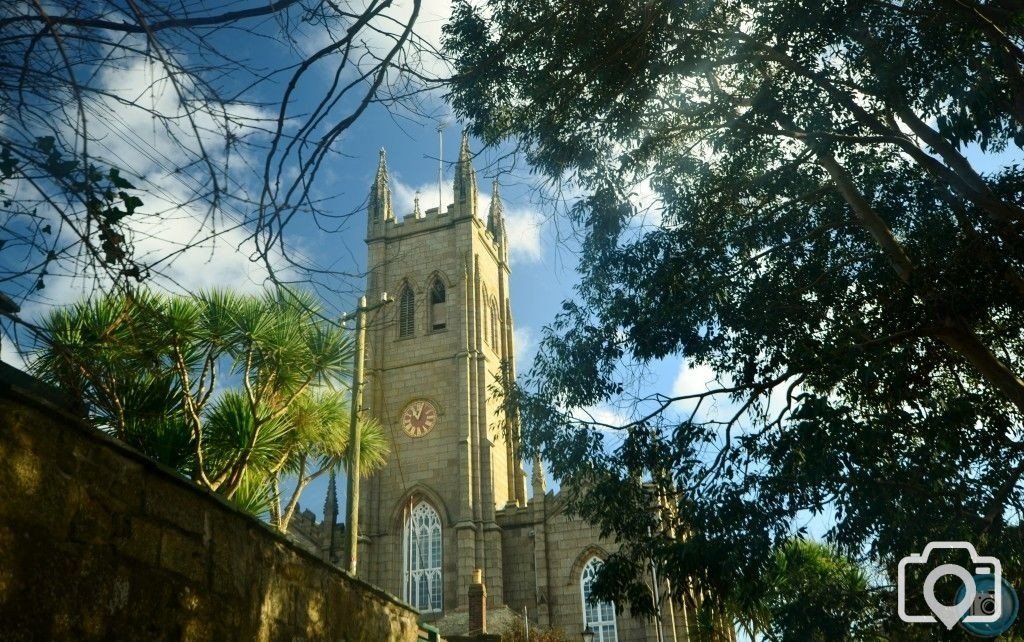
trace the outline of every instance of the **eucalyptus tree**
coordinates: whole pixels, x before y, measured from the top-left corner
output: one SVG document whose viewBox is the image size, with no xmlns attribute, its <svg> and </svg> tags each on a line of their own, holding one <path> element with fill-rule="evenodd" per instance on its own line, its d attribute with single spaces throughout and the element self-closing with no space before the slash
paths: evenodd
<svg viewBox="0 0 1024 642">
<path fill-rule="evenodd" d="M 515 138 L 538 170 L 553 180 L 572 180 L 584 194 L 571 211 L 583 234 L 579 290 L 549 327 L 519 398 L 527 444 L 548 459 L 556 476 L 588 479 L 576 508 L 641 551 L 655 548 L 678 578 L 696 576 L 723 591 L 749 580 L 807 514 L 829 510 L 836 524 L 829 534 L 843 550 L 869 554 L 884 567 L 933 539 L 968 540 L 1006 560 L 1010 577 L 1024 572 L 1019 523 L 1024 510 L 1024 171 L 1019 163 L 1024 134 L 1024 12 L 1017 3 L 920 0 L 900 3 L 766 0 L 728 2 L 490 0 L 459 4 L 445 40 L 457 70 L 450 95 L 454 106 L 489 143 Z M 636 390 L 629 386 L 637 368 L 668 357 L 713 371 L 707 391 Z M 636 509 L 644 482 L 659 483 L 683 538 L 651 542 L 651 518 Z M 606 404 L 628 405 L 625 419 L 597 426 L 577 410 Z M 634 196 L 643 189 L 655 196 L 656 212 L 638 212 Z"/>
<path fill-rule="evenodd" d="M 343 463 L 349 444 L 349 421 L 345 390 L 353 358 L 353 342 L 345 331 L 320 315 L 316 298 L 304 293 L 279 290 L 261 295 L 242 295 L 219 289 L 192 297 L 155 294 L 147 291 L 99 297 L 54 310 L 41 324 L 48 339 L 38 350 L 32 370 L 43 379 L 52 382 L 80 404 L 90 422 L 164 464 L 177 469 L 197 483 L 257 513 L 269 512 L 273 524 L 285 531 L 302 491 L 310 481 Z M 364 474 L 380 466 L 387 450 L 379 424 L 367 420 L 359 426 Z M 291 479 L 294 490 L 282 509 L 281 478 Z"/>
</svg>

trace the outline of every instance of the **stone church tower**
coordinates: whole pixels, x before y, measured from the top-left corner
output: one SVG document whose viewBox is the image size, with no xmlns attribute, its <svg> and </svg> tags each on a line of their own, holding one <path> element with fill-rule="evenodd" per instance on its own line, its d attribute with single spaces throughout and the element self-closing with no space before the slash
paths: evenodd
<svg viewBox="0 0 1024 642">
<path fill-rule="evenodd" d="M 560 628 L 573 640 L 588 626 L 598 642 L 735 642 L 735 635 L 726 622 L 709 636 L 690 633 L 696 600 L 676 605 L 666 602 L 659 621 L 617 615 L 613 604 L 587 602 L 595 574 L 616 545 L 600 538 L 597 528 L 568 515 L 563 496 L 547 491 L 539 462 L 535 462 L 529 497 L 516 437 L 501 414 L 496 394 L 502 381 L 515 376 L 513 333 L 509 295 L 509 239 L 496 184 L 488 213 L 479 211 L 477 182 L 467 138 L 463 135 L 454 177 L 454 204 L 422 211 L 417 199 L 412 212 L 398 218 L 392 206 L 384 151 L 368 199 L 367 237 L 369 269 L 366 296 L 373 303 L 386 291 L 394 302 L 371 314 L 367 322 L 364 411 L 382 423 L 391 451 L 387 464 L 361 484 L 358 576 L 411 603 L 446 636 L 478 632 L 489 617 L 492 631 L 502 628 L 499 620 L 526 616 L 533 627 Z M 323 523 L 317 525 L 311 512 L 300 513 L 292 524 L 291 537 L 327 561 L 336 563 L 343 557 L 335 485 L 330 484 Z M 671 591 L 664 579 L 659 581 L 662 596 Z"/>
<path fill-rule="evenodd" d="M 392 455 L 385 468 L 362 484 L 360 574 L 368 580 L 404 598 L 426 613 L 464 608 L 474 569 L 482 569 L 491 603 L 503 604 L 501 531 L 497 523 L 496 509 L 526 505 L 525 479 L 515 443 L 508 438 L 493 390 L 514 368 L 513 336 L 509 302 L 509 253 L 500 197 L 495 189 L 486 223 L 478 210 L 478 190 L 467 139 L 463 136 L 454 178 L 455 202 L 439 213 L 436 207 L 422 212 L 418 205 L 399 220 L 392 209 L 384 151 L 369 198 L 367 236 L 369 277 L 366 299 L 376 301 L 385 291 L 396 301 L 368 323 L 365 407 L 390 432 Z M 422 535 L 411 536 L 405 526 L 413 516 Z"/>
</svg>

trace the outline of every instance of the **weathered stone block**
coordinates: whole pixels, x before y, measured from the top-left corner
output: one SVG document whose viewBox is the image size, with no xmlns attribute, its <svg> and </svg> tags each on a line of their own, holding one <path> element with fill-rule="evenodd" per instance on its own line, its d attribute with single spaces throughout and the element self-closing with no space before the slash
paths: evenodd
<svg viewBox="0 0 1024 642">
<path fill-rule="evenodd" d="M 145 495 L 144 512 L 148 515 L 174 525 L 179 529 L 202 535 L 206 527 L 205 516 L 206 507 L 201 503 L 181 501 L 181 494 L 189 491 L 182 486 L 169 480 L 153 480 L 145 486 Z"/>
<path fill-rule="evenodd" d="M 154 566 L 159 565 L 160 553 L 160 547 L 162 535 L 160 525 L 147 517 L 138 516 L 129 518 L 129 530 L 127 536 L 115 539 L 115 545 L 121 554 L 144 564 Z"/>
<path fill-rule="evenodd" d="M 172 526 L 162 529 L 160 551 L 160 566 L 165 569 L 179 574 L 197 585 L 206 585 L 208 576 L 208 559 L 207 550 L 200 539 L 192 534 L 183 532 Z"/>
</svg>

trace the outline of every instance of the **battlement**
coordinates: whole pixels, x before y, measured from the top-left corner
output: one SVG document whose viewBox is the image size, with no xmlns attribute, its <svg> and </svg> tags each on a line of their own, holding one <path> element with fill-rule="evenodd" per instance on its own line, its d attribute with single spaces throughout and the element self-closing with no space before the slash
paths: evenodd
<svg viewBox="0 0 1024 642">
<path fill-rule="evenodd" d="M 328 563 L 339 564 L 343 550 L 345 526 L 328 520 L 318 522 L 314 513 L 307 509 L 296 512 L 289 523 L 287 536 L 289 540 Z"/>
<path fill-rule="evenodd" d="M 485 223 L 480 216 L 476 171 L 472 165 L 467 135 L 464 133 L 453 180 L 454 201 L 442 210 L 438 207 L 421 210 L 418 194 L 412 212 L 397 217 L 393 209 L 385 150 L 381 149 L 377 171 L 367 201 L 367 242 L 392 239 L 435 230 L 468 220 L 479 226 L 483 238 L 489 240 L 496 255 L 507 260 L 507 236 L 504 223 L 503 212 L 497 181 L 494 182 L 490 206 Z"/>
</svg>

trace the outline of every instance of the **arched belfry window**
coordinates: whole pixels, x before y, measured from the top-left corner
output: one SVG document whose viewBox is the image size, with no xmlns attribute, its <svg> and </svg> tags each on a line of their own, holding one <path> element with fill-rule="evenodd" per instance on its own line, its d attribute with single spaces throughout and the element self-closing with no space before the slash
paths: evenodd
<svg viewBox="0 0 1024 642">
<path fill-rule="evenodd" d="M 446 289 L 441 277 L 436 277 L 433 281 L 430 290 L 430 317 L 431 329 L 435 331 L 445 329 L 447 325 L 446 294 Z"/>
<path fill-rule="evenodd" d="M 415 331 L 415 294 L 410 286 L 407 283 L 403 288 L 399 300 L 398 320 L 399 332 L 399 337 L 410 337 L 414 335 Z"/>
<path fill-rule="evenodd" d="M 617 634 L 614 605 L 610 602 L 590 602 L 593 583 L 603 563 L 599 558 L 594 557 L 587 563 L 582 572 L 580 583 L 584 617 L 584 628 L 589 627 L 595 634 L 594 638 L 595 642 L 617 642 Z"/>
<path fill-rule="evenodd" d="M 422 612 L 440 611 L 442 607 L 442 565 L 441 522 L 437 512 L 427 502 L 420 502 L 412 510 L 405 524 L 404 545 L 404 597 L 407 602 Z"/>
</svg>

